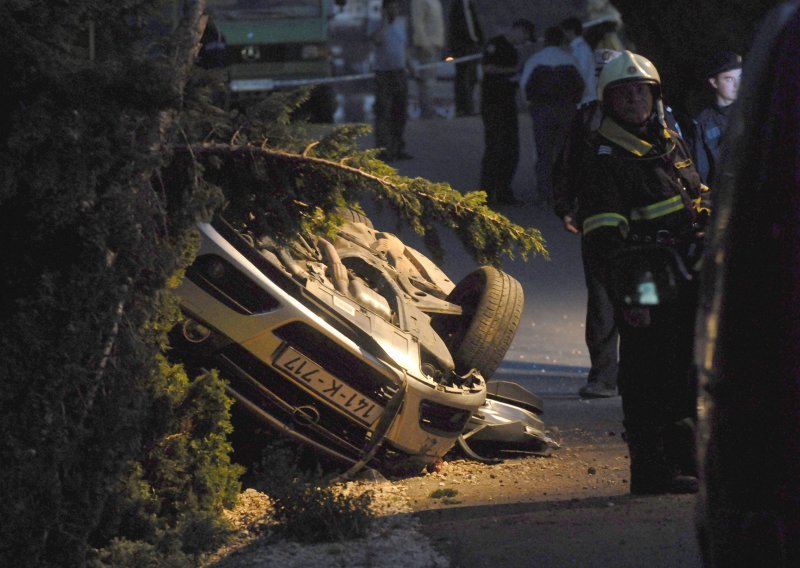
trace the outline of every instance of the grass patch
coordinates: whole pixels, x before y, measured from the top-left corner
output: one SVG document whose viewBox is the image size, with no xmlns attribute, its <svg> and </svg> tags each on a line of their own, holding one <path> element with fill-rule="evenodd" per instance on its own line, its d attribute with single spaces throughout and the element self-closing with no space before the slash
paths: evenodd
<svg viewBox="0 0 800 568">
<path fill-rule="evenodd" d="M 453 499 L 458 494 L 458 490 L 451 488 L 442 488 L 432 491 L 429 496 L 429 497 L 433 499 L 441 499 L 442 504 L 457 504 L 462 501 Z"/>
</svg>

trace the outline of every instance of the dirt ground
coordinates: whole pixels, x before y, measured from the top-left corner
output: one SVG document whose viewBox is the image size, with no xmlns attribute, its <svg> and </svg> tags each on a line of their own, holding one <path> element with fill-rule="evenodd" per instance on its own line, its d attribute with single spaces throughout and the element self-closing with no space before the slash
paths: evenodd
<svg viewBox="0 0 800 568">
<path fill-rule="evenodd" d="M 238 546 L 216 556 L 208 565 L 217 568 L 313 566 L 414 567 L 460 568 L 497 567 L 699 568 L 701 564 L 694 531 L 695 496 L 631 497 L 628 492 L 628 456 L 620 433 L 621 411 L 620 398 L 584 401 L 575 394 L 584 379 L 579 376 L 517 378 L 545 400 L 544 420 L 550 434 L 561 445 L 547 457 L 511 455 L 498 464 L 483 464 L 452 453 L 435 472 L 399 479 L 372 476 L 378 480 L 356 482 L 347 490 L 375 490 L 378 523 L 368 539 L 324 545 L 302 545 L 280 541 L 266 531 L 251 530 L 269 507 L 268 499 L 251 491 L 243 495 L 244 508 L 238 512 L 240 531 Z"/>
</svg>

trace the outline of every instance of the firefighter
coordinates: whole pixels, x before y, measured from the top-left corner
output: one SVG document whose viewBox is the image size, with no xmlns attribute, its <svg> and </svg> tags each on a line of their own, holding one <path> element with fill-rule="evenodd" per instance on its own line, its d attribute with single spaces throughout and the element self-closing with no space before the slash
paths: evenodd
<svg viewBox="0 0 800 568">
<path fill-rule="evenodd" d="M 610 292 L 620 336 L 620 353 L 618 385 L 623 407 L 623 423 L 631 462 L 630 492 L 636 494 L 691 493 L 698 490 L 695 450 L 696 388 L 690 369 L 697 288 L 694 273 L 701 248 L 703 223 L 708 214 L 708 188 L 701 183 L 683 139 L 665 125 L 660 78 L 654 64 L 640 55 L 626 51 L 605 66 L 598 80 L 598 96 L 605 114 L 598 130 L 590 136 L 590 146 L 583 159 L 577 216 L 584 238 L 584 255 Z"/>
</svg>

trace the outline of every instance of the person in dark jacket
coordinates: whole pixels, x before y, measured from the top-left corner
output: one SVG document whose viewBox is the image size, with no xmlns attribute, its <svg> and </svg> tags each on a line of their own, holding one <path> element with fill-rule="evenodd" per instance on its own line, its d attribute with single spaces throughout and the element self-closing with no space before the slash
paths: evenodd
<svg viewBox="0 0 800 568">
<path fill-rule="evenodd" d="M 589 353 L 591 366 L 587 378 L 587 383 L 579 389 L 580 398 L 608 398 L 617 396 L 618 353 L 619 337 L 608 292 L 603 284 L 591 270 L 582 254 L 585 281 L 587 288 L 587 308 L 585 322 L 585 339 Z M 617 51 L 606 50 L 595 69 L 595 99 L 580 106 L 571 126 L 566 141 L 557 157 L 553 170 L 554 213 L 562 220 L 565 230 L 576 235 L 581 234 L 576 221 L 577 202 L 580 181 L 579 176 L 583 152 L 589 151 L 589 141 L 592 134 L 597 131 L 603 118 L 602 107 L 597 100 L 596 88 L 597 77 L 606 63 L 621 53 Z"/>
<path fill-rule="evenodd" d="M 453 57 L 457 58 L 481 53 L 485 40 L 474 0 L 452 0 L 450 4 L 448 38 L 448 50 Z M 454 87 L 455 106 L 456 116 L 468 116 L 476 114 L 474 108 L 474 91 L 478 81 L 478 74 L 479 58 L 467 61 L 456 63 Z"/>
<path fill-rule="evenodd" d="M 741 81 L 742 67 L 742 57 L 735 53 L 726 51 L 714 55 L 709 62 L 705 75 L 708 84 L 712 90 L 713 101 L 699 112 L 694 119 L 694 136 L 692 140 L 692 153 L 699 173 L 704 183 L 713 184 L 721 157 L 722 137 L 727 129 L 731 107 L 737 97 Z"/>
<path fill-rule="evenodd" d="M 580 398 L 607 398 L 617 396 L 618 354 L 619 338 L 612 305 L 604 283 L 592 271 L 585 254 L 582 254 L 585 281 L 587 289 L 587 306 L 585 322 L 585 340 L 589 353 L 591 366 L 587 378 L 587 383 L 579 389 Z M 602 107 L 596 99 L 581 107 L 573 120 L 567 140 L 557 158 L 553 170 L 554 211 L 564 225 L 564 230 L 577 235 L 581 235 L 576 219 L 578 195 L 580 191 L 580 171 L 583 153 L 591 150 L 589 143 L 593 134 L 598 129 L 603 118 Z M 584 240 L 581 234 L 582 249 Z"/>
<path fill-rule="evenodd" d="M 584 236 L 584 253 L 595 274 L 605 283 L 611 297 L 620 338 L 620 353 L 618 383 L 623 409 L 623 424 L 630 457 L 630 490 L 631 494 L 695 493 L 698 488 L 695 440 L 697 405 L 696 383 L 691 372 L 694 319 L 697 304 L 696 265 L 702 239 L 702 225 L 709 212 L 708 190 L 693 167 L 688 148 L 677 133 L 667 128 L 663 113 L 658 72 L 649 60 L 627 50 L 604 67 L 597 86 L 605 115 L 582 160 L 577 222 Z"/>
<path fill-rule="evenodd" d="M 517 19 L 508 32 L 491 38 L 484 49 L 482 62 L 484 75 L 481 85 L 481 101 L 480 106 L 484 129 L 485 147 L 481 165 L 480 187 L 487 193 L 488 204 L 519 204 L 512 192 L 511 185 L 518 163 L 520 146 L 519 141 L 517 95 L 518 86 L 519 58 L 517 46 L 535 40 L 535 26 L 529 19 Z"/>
</svg>

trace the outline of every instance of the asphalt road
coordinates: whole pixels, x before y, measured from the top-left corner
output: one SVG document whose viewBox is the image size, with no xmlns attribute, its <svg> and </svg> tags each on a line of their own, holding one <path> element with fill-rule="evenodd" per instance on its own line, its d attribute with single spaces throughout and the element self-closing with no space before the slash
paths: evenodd
<svg viewBox="0 0 800 568">
<path fill-rule="evenodd" d="M 423 492 L 428 490 L 424 483 L 418 490 L 418 515 L 423 523 L 423 530 L 456 567 L 500 566 L 507 567 L 700 567 L 701 563 L 694 531 L 695 496 L 630 497 L 623 479 L 627 474 L 626 448 L 619 436 L 622 416 L 620 398 L 582 402 L 576 393 L 584 381 L 589 362 L 584 342 L 585 293 L 578 238 L 564 231 L 558 219 L 549 211 L 536 210 L 532 204 L 534 183 L 534 153 L 531 118 L 521 113 L 522 157 L 512 189 L 525 205 L 498 209 L 516 223 L 541 229 L 552 259 L 515 260 L 504 263 L 504 269 L 521 281 L 527 301 L 520 329 L 496 377 L 518 382 L 544 398 L 546 425 L 559 433 L 563 447 L 564 483 L 545 477 L 549 489 L 544 492 L 535 483 L 514 485 L 513 491 L 501 491 L 493 485 L 497 475 L 489 474 L 472 489 L 464 485 L 460 505 L 426 504 Z M 407 147 L 416 158 L 394 164 L 402 175 L 446 182 L 460 191 L 476 189 L 483 146 L 483 131 L 479 116 L 453 119 L 411 120 L 407 129 Z M 453 235 L 445 235 L 446 258 L 442 269 L 456 281 L 476 266 Z M 616 466 L 615 480 L 605 484 L 584 480 L 586 462 Z M 410 231 L 399 233 L 405 242 L 424 251 L 424 247 Z M 374 213 L 376 226 L 392 226 L 393 219 Z"/>
</svg>

